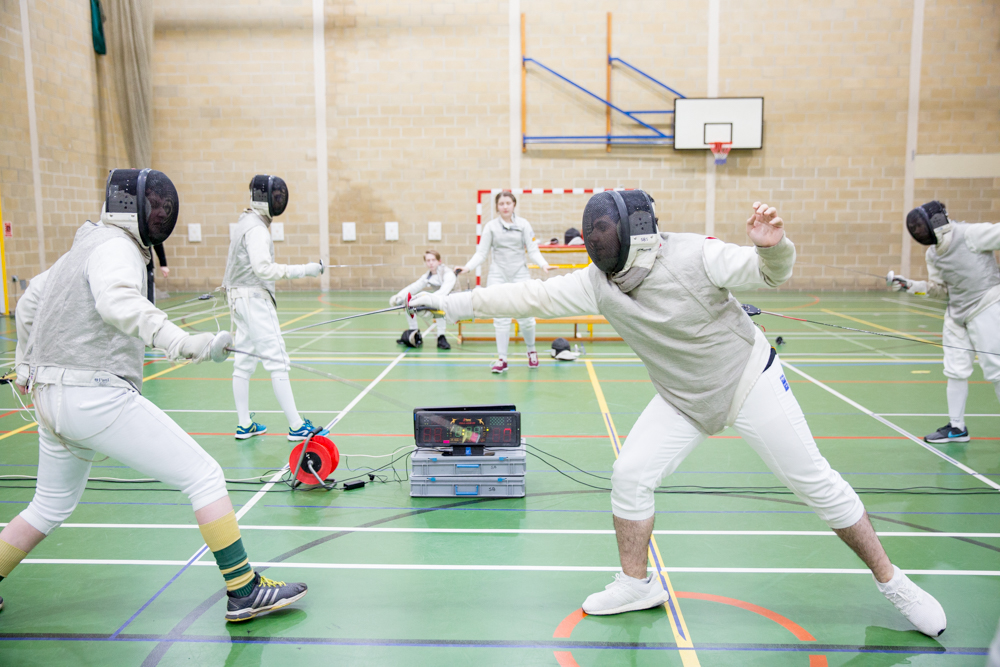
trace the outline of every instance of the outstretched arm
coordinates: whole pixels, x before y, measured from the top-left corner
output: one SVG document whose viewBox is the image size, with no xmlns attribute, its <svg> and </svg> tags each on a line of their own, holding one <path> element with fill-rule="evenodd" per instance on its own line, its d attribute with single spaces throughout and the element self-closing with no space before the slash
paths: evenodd
<svg viewBox="0 0 1000 667">
<path fill-rule="evenodd" d="M 321 265 L 317 263 L 310 263 L 299 265 L 277 264 L 272 259 L 268 243 L 269 232 L 264 227 L 254 227 L 247 231 L 244 237 L 252 269 L 258 278 L 269 281 L 285 278 L 295 279 L 310 276 L 318 276 L 322 271 Z"/>
<path fill-rule="evenodd" d="M 528 221 L 523 220 L 523 240 L 528 257 L 547 273 L 550 269 L 549 264 L 544 258 L 534 237 L 533 229 Z"/>
<path fill-rule="evenodd" d="M 974 252 L 988 252 L 1000 250 L 1000 223 L 976 223 L 967 225 L 965 232 L 965 239 L 967 247 Z"/>
</svg>

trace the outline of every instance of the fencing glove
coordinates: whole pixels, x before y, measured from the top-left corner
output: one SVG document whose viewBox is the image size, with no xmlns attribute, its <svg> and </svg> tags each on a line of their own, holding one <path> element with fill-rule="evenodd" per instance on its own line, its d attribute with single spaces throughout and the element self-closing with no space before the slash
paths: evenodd
<svg viewBox="0 0 1000 667">
<path fill-rule="evenodd" d="M 212 344 L 215 338 L 214 334 L 205 332 L 205 333 L 192 334 L 183 339 L 179 345 L 175 359 L 189 359 L 194 363 L 199 363 L 207 360 L 211 358 Z"/>
<path fill-rule="evenodd" d="M 321 275 L 324 271 L 324 266 L 320 263 L 311 262 L 304 265 L 304 272 L 305 276 L 313 277 L 317 277 Z"/>
<path fill-rule="evenodd" d="M 407 291 L 403 290 L 398 293 L 390 298 L 389 303 L 390 306 L 399 306 L 405 304 L 407 295 Z"/>
<path fill-rule="evenodd" d="M 445 301 L 445 297 L 439 295 L 439 293 L 421 293 L 412 297 L 409 304 L 411 308 L 421 308 L 435 311 L 444 312 Z"/>
</svg>

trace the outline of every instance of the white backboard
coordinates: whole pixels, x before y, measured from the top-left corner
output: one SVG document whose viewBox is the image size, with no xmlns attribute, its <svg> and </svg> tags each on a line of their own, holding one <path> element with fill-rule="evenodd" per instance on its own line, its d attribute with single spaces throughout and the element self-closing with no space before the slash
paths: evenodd
<svg viewBox="0 0 1000 667">
<path fill-rule="evenodd" d="M 713 141 L 732 142 L 731 149 L 758 149 L 762 147 L 763 111 L 763 97 L 749 98 L 678 98 L 674 100 L 674 149 L 679 150 L 709 150 Z"/>
</svg>

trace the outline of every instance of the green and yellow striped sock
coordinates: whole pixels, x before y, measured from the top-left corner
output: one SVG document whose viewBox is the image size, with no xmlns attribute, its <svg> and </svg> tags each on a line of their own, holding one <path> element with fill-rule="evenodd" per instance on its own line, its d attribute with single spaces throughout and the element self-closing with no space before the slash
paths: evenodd
<svg viewBox="0 0 1000 667">
<path fill-rule="evenodd" d="M 8 577 L 13 569 L 26 557 L 27 553 L 0 539 L 0 580 Z"/>
<path fill-rule="evenodd" d="M 234 511 L 230 511 L 227 515 L 199 527 L 206 544 L 213 553 L 225 581 L 227 590 L 240 597 L 246 596 L 252 591 L 255 574 L 249 562 L 242 542 L 239 528 Z"/>
</svg>

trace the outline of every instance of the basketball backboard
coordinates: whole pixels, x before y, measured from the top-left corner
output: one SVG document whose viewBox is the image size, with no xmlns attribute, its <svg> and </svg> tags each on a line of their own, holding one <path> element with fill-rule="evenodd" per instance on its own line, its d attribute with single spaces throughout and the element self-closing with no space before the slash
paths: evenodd
<svg viewBox="0 0 1000 667">
<path fill-rule="evenodd" d="M 674 150 L 711 150 L 713 143 L 731 143 L 731 149 L 758 149 L 762 147 L 763 111 L 763 97 L 749 98 L 678 98 L 674 100 Z"/>
</svg>

